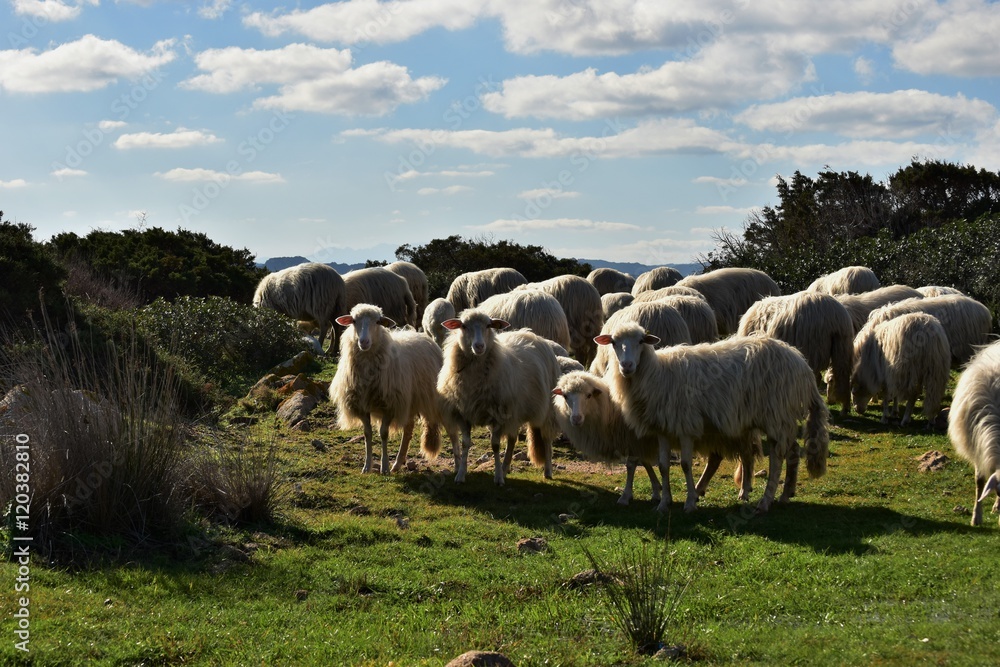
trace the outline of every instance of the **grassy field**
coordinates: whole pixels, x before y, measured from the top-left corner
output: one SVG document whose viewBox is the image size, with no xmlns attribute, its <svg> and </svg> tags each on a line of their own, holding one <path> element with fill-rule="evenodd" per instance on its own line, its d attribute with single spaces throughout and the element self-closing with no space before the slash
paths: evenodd
<svg viewBox="0 0 1000 667">
<path fill-rule="evenodd" d="M 802 479 L 796 499 L 759 518 L 739 503 L 726 465 L 694 514 L 657 515 L 649 501 L 649 481 L 637 474 L 636 500 L 626 509 L 615 505 L 624 471 L 586 464 L 564 446 L 557 447 L 555 479 L 549 481 L 527 463 L 517 463 L 504 489 L 493 486 L 491 462 L 470 466 L 469 482 L 455 486 L 448 457 L 395 476 L 361 475 L 363 445 L 354 433 L 334 431 L 331 407 L 320 406 L 311 433 L 280 432 L 280 460 L 289 493 L 277 525 L 242 527 L 199 526 L 186 542 L 129 547 L 117 563 L 74 570 L 33 561 L 30 576 L 31 642 L 27 655 L 14 649 L 15 563 L 0 564 L 9 592 L 2 595 L 1 664 L 212 665 L 440 665 L 468 649 L 500 650 L 520 665 L 654 665 L 654 659 L 638 655 L 612 624 L 600 588 L 569 589 L 564 583 L 590 565 L 583 549 L 612 563 L 623 545 L 664 543 L 692 579 L 667 640 L 687 647 L 682 662 L 705 664 L 914 665 L 993 665 L 1000 640 L 1000 536 L 995 515 L 987 514 L 984 528 L 968 527 L 974 485 L 970 466 L 956 458 L 944 434 L 926 435 L 921 419 L 914 428 L 882 427 L 874 409 L 864 418 L 850 417 L 834 425 L 828 474 L 820 480 Z M 936 448 L 952 458 L 939 472 L 919 472 L 916 457 Z M 519 554 L 518 539 L 544 536 L 549 548 L 540 554 Z M 107 552 L 109 545 L 80 538 L 80 555 Z M 683 499 L 681 474 L 673 468 L 674 495 Z M 487 450 L 481 432 L 471 462 Z M 754 499 L 759 498 L 764 480 L 756 479 Z"/>
</svg>

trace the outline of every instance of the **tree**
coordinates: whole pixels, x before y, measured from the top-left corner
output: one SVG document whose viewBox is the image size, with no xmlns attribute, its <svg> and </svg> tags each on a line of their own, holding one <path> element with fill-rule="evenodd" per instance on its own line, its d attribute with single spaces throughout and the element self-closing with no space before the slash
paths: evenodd
<svg viewBox="0 0 1000 667">
<path fill-rule="evenodd" d="M 65 271 L 46 251 L 44 246 L 33 238 L 34 228 L 25 223 L 13 223 L 3 220 L 3 212 L 0 210 L 0 325 L 19 324 L 29 312 L 36 311 L 41 305 L 52 306 L 58 305 L 62 298 L 61 285 L 66 275 Z"/>
</svg>

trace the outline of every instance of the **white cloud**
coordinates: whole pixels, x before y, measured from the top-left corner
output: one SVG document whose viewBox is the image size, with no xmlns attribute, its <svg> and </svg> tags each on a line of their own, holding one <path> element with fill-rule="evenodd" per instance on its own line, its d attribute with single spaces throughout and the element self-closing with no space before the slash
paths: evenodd
<svg viewBox="0 0 1000 667">
<path fill-rule="evenodd" d="M 88 171 L 83 170 L 63 167 L 63 168 L 52 171 L 50 175 L 57 177 L 60 180 L 65 177 L 76 177 L 88 175 Z"/>
<path fill-rule="evenodd" d="M 693 262 L 697 255 L 707 253 L 715 248 L 715 243 L 710 239 L 682 239 L 658 237 L 651 237 L 624 244 L 615 243 L 616 238 L 609 238 L 606 243 L 596 246 L 585 246 L 550 248 L 550 251 L 559 256 L 567 257 L 590 258 L 598 257 L 609 260 L 625 262 L 635 262 L 656 266 L 673 265 Z"/>
<path fill-rule="evenodd" d="M 775 104 L 755 105 L 736 115 L 734 120 L 758 131 L 787 133 L 804 132 L 831 132 L 854 138 L 911 138 L 923 135 L 951 135 L 979 131 L 995 122 L 997 115 L 996 109 L 990 104 L 981 100 L 967 98 L 960 94 L 950 97 L 919 90 L 902 90 L 889 93 L 856 92 L 797 98 Z"/>
<path fill-rule="evenodd" d="M 701 184 L 707 184 L 719 186 L 734 187 L 740 187 L 747 184 L 748 180 L 744 177 L 730 178 L 723 178 L 711 176 L 700 176 L 692 179 L 692 183 Z"/>
<path fill-rule="evenodd" d="M 897 66 L 921 74 L 942 74 L 971 77 L 995 77 L 1000 68 L 1000 51 L 996 47 L 996 36 L 1000 31 L 1000 5 L 982 0 L 953 0 L 941 6 L 929 30 L 917 33 L 895 44 L 892 53 Z"/>
<path fill-rule="evenodd" d="M 220 182 L 239 181 L 266 184 L 284 183 L 285 179 L 279 174 L 257 171 L 250 171 L 232 175 L 227 173 L 201 168 L 176 168 L 163 173 L 157 171 L 154 175 L 164 180 L 178 182 L 194 182 L 211 181 Z"/>
<path fill-rule="evenodd" d="M 125 121 L 103 120 L 98 123 L 98 128 L 104 132 L 108 132 L 125 127 L 129 124 Z"/>
<path fill-rule="evenodd" d="M 88 34 L 75 41 L 62 44 L 42 53 L 33 48 L 0 51 L 0 88 L 10 92 L 28 93 L 85 92 L 104 88 L 122 78 L 133 80 L 174 60 L 176 55 L 172 49 L 175 40 L 159 41 L 145 54 L 115 40 L 107 40 Z"/>
<path fill-rule="evenodd" d="M 520 233 L 524 232 L 547 230 L 596 231 L 639 231 L 640 227 L 632 224 L 624 223 L 571 218 L 558 218 L 556 219 L 498 219 L 485 225 L 474 226 L 470 228 L 487 231 Z"/>
<path fill-rule="evenodd" d="M 173 133 L 156 133 L 146 132 L 123 134 L 113 144 L 115 148 L 125 150 L 137 148 L 182 148 L 219 143 L 223 140 L 213 134 L 197 130 L 190 130 L 183 128 L 177 128 Z"/>
<path fill-rule="evenodd" d="M 536 200 L 545 198 L 556 199 L 563 199 L 579 197 L 581 193 L 576 191 L 570 191 L 551 188 L 538 188 L 523 191 L 515 195 L 519 198 L 529 200 Z"/>
<path fill-rule="evenodd" d="M 874 80 L 875 72 L 875 67 L 873 61 L 864 57 L 857 57 L 853 64 L 853 70 L 863 85 L 868 85 Z"/>
<path fill-rule="evenodd" d="M 459 185 L 454 185 L 441 188 L 425 187 L 417 190 L 417 194 L 422 196 L 439 194 L 446 195 L 454 195 L 466 192 L 472 191 L 471 187 Z"/>
<path fill-rule="evenodd" d="M 77 19 L 85 5 L 97 6 L 100 0 L 78 0 L 73 4 L 68 4 L 59 0 L 12 0 L 14 14 L 23 15 L 54 22 L 59 22 Z"/>
<path fill-rule="evenodd" d="M 18 189 L 28 186 L 28 181 L 19 178 L 8 181 L 0 180 L 0 189 Z"/>
<path fill-rule="evenodd" d="M 474 171 L 458 170 L 421 171 L 410 169 L 396 176 L 396 180 L 404 181 L 427 177 L 470 177 L 474 178 L 487 177 L 495 175 L 495 171 L 485 170 Z"/>
<path fill-rule="evenodd" d="M 737 214 L 742 216 L 748 214 L 754 210 L 753 207 L 741 208 L 723 205 L 718 205 L 716 206 L 698 206 L 695 211 L 697 214 L 710 215 L 716 215 L 721 214 L 730 215 Z"/>
<path fill-rule="evenodd" d="M 232 0 L 212 0 L 198 8 L 197 13 L 201 18 L 212 20 L 221 18 L 232 6 Z"/>
<path fill-rule="evenodd" d="M 436 77 L 412 78 L 407 68 L 387 61 L 379 61 L 353 68 L 350 50 L 325 49 L 305 44 L 292 44 L 279 49 L 262 50 L 233 47 L 205 50 L 194 57 L 199 69 L 205 72 L 182 82 L 180 87 L 214 93 L 230 93 L 245 89 L 259 90 L 261 85 L 278 85 L 278 94 L 259 98 L 253 102 L 254 108 L 353 115 L 385 115 L 401 105 L 420 101 L 445 84 L 446 80 Z"/>
<path fill-rule="evenodd" d="M 851 141 L 839 144 L 819 144 L 779 146 L 771 145 L 762 145 L 754 147 L 739 157 L 766 162 L 788 161 L 800 167 L 819 168 L 827 166 L 835 170 L 842 169 L 856 170 L 860 167 L 887 166 L 909 164 L 912 158 L 954 160 L 966 149 L 962 146 L 951 142 L 930 143 L 879 141 Z"/>
</svg>

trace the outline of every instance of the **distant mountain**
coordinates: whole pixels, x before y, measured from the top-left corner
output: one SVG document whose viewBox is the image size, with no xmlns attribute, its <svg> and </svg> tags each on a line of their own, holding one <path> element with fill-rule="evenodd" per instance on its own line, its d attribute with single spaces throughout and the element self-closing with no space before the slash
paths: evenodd
<svg viewBox="0 0 1000 667">
<path fill-rule="evenodd" d="M 597 259 L 583 259 L 577 258 L 577 261 L 590 264 L 594 269 L 601 268 L 611 268 L 631 275 L 636 278 L 642 273 L 658 267 L 651 265 L 647 265 L 631 262 L 613 262 Z M 697 263 L 687 263 L 683 264 L 672 264 L 668 265 L 678 270 L 681 274 L 685 276 L 700 272 L 702 269 L 701 265 Z"/>
<path fill-rule="evenodd" d="M 277 257 L 266 260 L 263 264 L 257 263 L 257 267 L 262 267 L 267 269 L 271 272 L 279 271 L 293 266 L 312 261 L 307 258 L 299 255 L 294 257 Z M 338 273 L 343 274 L 355 269 L 363 268 L 366 263 L 347 264 L 335 262 L 329 262 L 328 265 L 334 268 Z"/>
</svg>

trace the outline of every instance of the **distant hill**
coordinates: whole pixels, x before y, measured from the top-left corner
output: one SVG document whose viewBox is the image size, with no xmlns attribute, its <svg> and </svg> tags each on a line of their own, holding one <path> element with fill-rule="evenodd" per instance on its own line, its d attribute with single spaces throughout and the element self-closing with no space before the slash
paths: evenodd
<svg viewBox="0 0 1000 667">
<path fill-rule="evenodd" d="M 657 267 L 652 265 L 647 265 L 631 262 L 613 262 L 597 259 L 583 259 L 577 258 L 577 261 L 590 264 L 594 269 L 599 268 L 611 268 L 631 275 L 637 278 L 640 274 Z M 686 263 L 684 264 L 672 264 L 668 265 L 676 269 L 684 276 L 699 272 L 703 269 L 699 263 Z"/>
<path fill-rule="evenodd" d="M 280 271 L 286 268 L 311 261 L 308 258 L 299 256 L 293 257 L 277 257 L 268 259 L 262 264 L 258 263 L 257 266 L 265 268 L 272 272 Z M 366 263 L 349 264 L 330 262 L 329 266 L 333 267 L 338 273 L 343 274 L 355 269 L 363 268 Z"/>
</svg>

